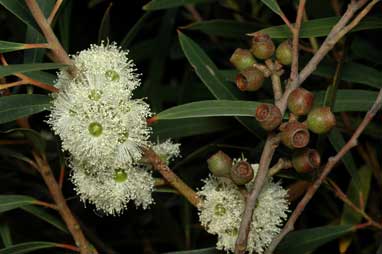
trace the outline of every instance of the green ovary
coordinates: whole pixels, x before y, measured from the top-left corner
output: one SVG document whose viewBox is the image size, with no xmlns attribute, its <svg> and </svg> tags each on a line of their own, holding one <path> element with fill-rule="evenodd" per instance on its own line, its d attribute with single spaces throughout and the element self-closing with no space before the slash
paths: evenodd
<svg viewBox="0 0 382 254">
<path fill-rule="evenodd" d="M 106 78 L 111 81 L 118 81 L 120 77 L 118 73 L 116 71 L 112 70 L 107 70 L 105 73 Z"/>
<path fill-rule="evenodd" d="M 90 94 L 88 96 L 89 99 L 95 101 L 97 101 L 101 99 L 102 93 L 101 91 L 97 90 L 93 89 L 95 90 L 91 90 Z"/>
<path fill-rule="evenodd" d="M 116 182 L 121 183 L 126 181 L 127 179 L 127 174 L 124 170 L 120 169 L 116 169 L 118 170 L 115 170 L 114 179 Z"/>
<path fill-rule="evenodd" d="M 93 122 L 89 124 L 88 129 L 89 133 L 93 136 L 95 137 L 99 137 L 102 133 L 103 129 L 102 125 L 96 122 Z"/>
<path fill-rule="evenodd" d="M 224 204 L 220 204 L 220 203 L 216 205 L 214 209 L 214 211 L 215 215 L 219 216 L 223 216 L 226 212 L 226 210 L 224 206 L 222 205 Z"/>
</svg>

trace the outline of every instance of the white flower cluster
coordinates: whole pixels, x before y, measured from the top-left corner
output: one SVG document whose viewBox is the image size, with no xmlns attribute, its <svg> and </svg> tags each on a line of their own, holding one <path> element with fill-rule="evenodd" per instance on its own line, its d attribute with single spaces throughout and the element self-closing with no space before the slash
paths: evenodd
<svg viewBox="0 0 382 254">
<path fill-rule="evenodd" d="M 154 180 L 148 168 L 139 164 L 142 157 L 142 148 L 152 145 L 148 140 L 151 132 L 145 120 L 151 115 L 149 107 L 142 99 L 132 99 L 132 91 L 140 85 L 140 80 L 134 64 L 127 56 L 127 52 L 122 50 L 114 44 L 105 44 L 100 45 L 91 45 L 90 49 L 83 50 L 72 58 L 76 71 L 76 77 L 72 77 L 65 71 L 60 71 L 56 85 L 61 91 L 53 96 L 53 104 L 50 117 L 48 121 L 54 131 L 62 140 L 63 149 L 69 151 L 72 156 L 72 180 L 81 200 L 90 202 L 98 209 L 107 214 L 120 214 L 131 199 L 136 205 L 145 208 L 153 202 L 151 194 L 154 186 Z M 171 148 L 171 141 L 161 145 L 169 152 L 179 153 L 179 145 L 175 145 L 176 148 Z"/>
<path fill-rule="evenodd" d="M 237 186 L 229 178 L 211 176 L 204 180 L 205 184 L 197 194 L 204 200 L 199 208 L 199 218 L 201 223 L 209 233 L 218 235 L 217 249 L 218 249 L 233 253 L 242 215 L 244 211 L 245 203 L 244 199 Z M 280 227 L 287 216 L 288 209 L 287 192 L 279 183 L 275 183 L 270 179 L 263 188 L 258 198 L 257 204 L 254 210 L 248 242 L 247 249 L 248 253 L 263 253 L 272 240 L 280 231 Z M 249 192 L 252 189 L 254 180 L 245 186 Z M 252 164 L 256 176 L 259 164 Z"/>
</svg>

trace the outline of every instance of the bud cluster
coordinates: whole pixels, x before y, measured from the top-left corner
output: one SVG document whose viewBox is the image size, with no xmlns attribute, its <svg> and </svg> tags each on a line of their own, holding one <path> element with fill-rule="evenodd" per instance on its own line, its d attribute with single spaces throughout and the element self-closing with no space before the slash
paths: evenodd
<svg viewBox="0 0 382 254">
<path fill-rule="evenodd" d="M 320 161 L 320 156 L 316 150 L 307 148 L 310 140 L 310 133 L 321 134 L 327 133 L 336 125 L 336 120 L 334 115 L 329 107 L 314 107 L 314 94 L 303 88 L 298 88 L 291 92 L 287 100 L 287 105 L 289 112 L 289 121 L 282 123 L 283 117 L 279 109 L 276 105 L 263 103 L 256 107 L 255 117 L 257 122 L 265 131 L 279 131 L 278 135 L 282 144 L 291 149 L 297 150 L 293 155 L 293 165 L 296 170 L 301 173 L 307 172 L 319 167 Z M 274 74 L 281 76 L 284 71 L 281 67 L 290 65 L 293 59 L 292 44 L 290 40 L 283 41 L 276 47 L 270 36 L 261 32 L 251 33 L 252 39 L 250 49 L 236 49 L 229 61 L 236 67 L 239 72 L 236 79 L 236 84 L 240 91 L 256 91 L 262 87 L 264 79 L 272 75 L 272 82 Z M 264 61 L 265 65 L 258 63 L 258 61 Z"/>
</svg>

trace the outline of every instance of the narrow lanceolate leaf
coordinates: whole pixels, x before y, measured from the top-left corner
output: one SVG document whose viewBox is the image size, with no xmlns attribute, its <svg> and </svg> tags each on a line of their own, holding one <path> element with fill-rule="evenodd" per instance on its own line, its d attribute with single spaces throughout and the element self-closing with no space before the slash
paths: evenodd
<svg viewBox="0 0 382 254">
<path fill-rule="evenodd" d="M 50 97 L 45 95 L 41 95 L 33 94 L 31 95 L 22 94 L 18 95 L 5 96 L 0 97 L 0 124 L 12 121 L 22 117 L 28 116 L 46 110 L 50 107 Z"/>
<path fill-rule="evenodd" d="M 214 254 L 218 253 L 215 247 L 211 247 L 211 248 L 198 249 L 183 251 L 167 252 L 162 254 Z"/>
<path fill-rule="evenodd" d="M 350 200 L 358 207 L 362 207 L 362 203 L 364 208 L 367 203 L 372 177 L 372 169 L 365 165 L 360 168 L 358 172 L 360 179 L 360 186 L 357 186 L 357 182 L 352 179 L 350 183 L 347 191 L 347 195 Z M 341 224 L 356 224 L 360 223 L 362 219 L 362 215 L 356 212 L 348 206 L 344 205 L 344 207 L 341 218 Z"/>
<path fill-rule="evenodd" d="M 35 21 L 24 0 L 0 0 L 0 4 L 4 6 L 5 8 L 16 16 L 22 21 L 29 26 L 33 27 L 36 31 L 40 31 L 38 25 Z"/>
<path fill-rule="evenodd" d="M 30 205 L 35 201 L 37 200 L 32 197 L 23 195 L 0 195 L 0 213 L 3 212 L 4 212 L 21 207 L 21 206 Z"/>
<path fill-rule="evenodd" d="M 34 64 L 14 64 L 6 66 L 0 66 L 0 77 L 11 75 L 15 73 L 21 73 L 37 71 L 42 70 L 56 69 L 61 68 L 66 66 L 68 66 L 64 64 L 50 63 L 38 63 Z"/>
<path fill-rule="evenodd" d="M 13 42 L 3 41 L 0 40 L 0 53 L 10 52 L 15 51 L 22 50 L 26 48 L 26 45 L 22 43 L 17 43 Z"/>
<path fill-rule="evenodd" d="M 215 20 L 211 20 L 196 22 L 186 26 L 182 27 L 182 29 L 186 29 L 200 31 L 206 34 L 210 35 L 223 37 L 228 38 L 235 38 L 246 37 L 247 33 L 255 31 L 261 28 L 260 26 L 254 23 L 246 22 L 242 22 L 230 20 L 225 20 L 217 19 Z"/>
<path fill-rule="evenodd" d="M 344 164 L 346 169 L 352 177 L 352 181 L 354 186 L 357 190 L 360 190 L 361 182 L 360 176 L 358 173 L 354 159 L 350 152 L 349 152 L 343 156 L 341 160 Z M 342 134 L 339 130 L 338 128 L 333 128 L 331 132 L 328 135 L 329 140 L 333 147 L 337 152 L 346 144 L 345 140 Z"/>
<path fill-rule="evenodd" d="M 151 1 L 145 5 L 143 7 L 144 10 L 149 11 L 165 9 L 167 9 L 182 6 L 189 4 L 200 4 L 211 3 L 216 1 L 218 0 L 153 0 Z"/>
<path fill-rule="evenodd" d="M 276 0 L 261 0 L 265 5 L 269 7 L 272 11 L 279 15 L 281 14 L 281 10 Z"/>
<path fill-rule="evenodd" d="M 37 250 L 50 248 L 59 247 L 57 243 L 49 242 L 25 242 L 23 243 L 17 244 L 6 247 L 7 248 L 0 249 L 0 254 L 19 254 L 30 253 Z"/>
<path fill-rule="evenodd" d="M 379 89 L 382 88 L 382 73 L 374 68 L 364 65 L 352 62 L 348 63 L 345 63 L 342 70 L 341 79 L 342 80 L 350 82 L 368 85 L 368 86 Z M 326 65 L 321 64 L 312 74 L 328 78 L 334 77 L 333 76 L 336 68 L 332 65 Z"/>
<path fill-rule="evenodd" d="M 309 252 L 314 250 L 319 247 L 352 231 L 354 226 L 350 225 L 339 225 L 337 226 L 326 226 L 295 231 L 288 234 L 280 244 L 277 248 L 277 252 L 285 254 L 301 254 Z"/>
<path fill-rule="evenodd" d="M 333 111 L 336 112 L 365 112 L 369 110 L 373 104 L 377 96 L 378 92 L 369 91 L 365 90 L 351 89 L 343 89 L 337 90 L 336 99 Z M 325 91 L 320 91 L 315 94 L 315 105 L 322 105 L 324 100 L 325 95 Z"/>
<path fill-rule="evenodd" d="M 54 85 L 56 78 L 57 78 L 56 75 L 47 72 L 41 71 L 32 71 L 34 72 L 29 72 L 23 73 L 26 75 L 31 78 L 39 81 L 45 83 L 45 84 Z"/>
<path fill-rule="evenodd" d="M 12 240 L 9 226 L 8 224 L 1 221 L 0 224 L 0 235 L 2 242 L 4 246 L 4 247 L 8 247 L 8 246 L 12 245 Z"/>
<path fill-rule="evenodd" d="M 177 106 L 167 109 L 156 115 L 156 120 L 169 120 L 174 119 L 195 118 L 206 117 L 229 116 L 248 116 L 252 117 L 255 115 L 256 107 L 261 103 L 252 101 L 226 100 L 208 100 L 206 101 L 201 101 L 189 103 Z"/>
<path fill-rule="evenodd" d="M 229 118 L 213 117 L 215 118 L 200 118 L 196 120 L 191 118 L 189 119 L 178 119 L 174 120 L 158 121 L 152 124 L 153 132 L 153 137 L 157 137 L 161 140 L 164 140 L 168 138 L 176 138 L 207 134 L 221 131 L 226 130 L 232 127 L 233 125 Z"/>
<path fill-rule="evenodd" d="M 102 40 L 111 39 L 109 38 L 110 34 L 110 11 L 112 6 L 112 2 L 111 2 L 106 10 L 102 19 L 101 22 L 98 33 L 98 43 L 101 43 Z"/>
<path fill-rule="evenodd" d="M 220 100 L 223 99 L 227 99 L 231 100 L 240 98 L 241 96 L 237 89 L 234 90 L 232 84 L 225 82 L 219 71 L 215 65 L 204 51 L 193 41 L 185 35 L 179 32 L 179 39 L 182 49 L 188 60 L 198 76 L 209 90 L 214 97 Z M 237 117 L 236 119 L 245 127 L 250 131 L 257 136 L 261 136 L 264 132 L 257 124 L 255 121 L 251 121 L 252 119 Z"/>
<path fill-rule="evenodd" d="M 139 20 L 136 22 L 132 28 L 128 30 L 128 32 L 121 42 L 121 44 L 120 42 L 121 47 L 126 49 L 130 47 L 131 43 L 134 39 L 142 27 L 145 21 L 146 21 L 150 14 L 150 12 L 146 12 L 145 14 L 141 16 Z"/>
<path fill-rule="evenodd" d="M 330 18 L 325 18 L 310 20 L 302 23 L 300 34 L 300 38 L 319 37 L 326 36 L 330 31 L 333 26 L 338 22 L 339 18 L 337 17 L 328 17 Z M 270 27 L 260 30 L 262 33 L 267 33 L 270 37 L 283 39 L 284 38 L 291 38 L 292 35 L 289 29 L 286 25 L 282 25 L 278 26 Z M 382 28 L 382 21 L 380 18 L 370 17 L 366 17 L 350 32 L 354 32 L 364 30 L 378 29 Z"/>
<path fill-rule="evenodd" d="M 66 233 L 68 233 L 68 231 L 64 223 L 56 217 L 47 212 L 45 208 L 37 207 L 38 206 L 33 206 L 27 205 L 29 206 L 22 206 L 21 209 L 43 220 L 57 228 L 62 231 Z"/>
<path fill-rule="evenodd" d="M 203 82 L 207 87 L 214 97 L 218 99 L 235 99 L 236 97 L 233 91 L 228 84 L 224 82 L 216 66 L 207 55 L 197 44 L 184 34 L 179 32 L 179 40 L 184 53 L 198 76 Z"/>
</svg>

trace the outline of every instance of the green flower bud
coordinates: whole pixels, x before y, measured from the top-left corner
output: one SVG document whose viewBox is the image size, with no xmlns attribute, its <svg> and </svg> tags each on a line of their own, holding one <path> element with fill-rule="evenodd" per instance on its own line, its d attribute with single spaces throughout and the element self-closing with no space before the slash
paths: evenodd
<svg viewBox="0 0 382 254">
<path fill-rule="evenodd" d="M 277 47 L 276 52 L 276 58 L 281 64 L 286 65 L 290 65 L 292 62 L 293 53 L 292 52 L 292 44 L 290 40 L 285 40 L 287 41 L 284 41 Z"/>
<path fill-rule="evenodd" d="M 229 176 L 232 165 L 232 159 L 222 151 L 218 151 L 218 152 L 211 156 L 207 161 L 209 170 L 216 176 Z"/>
<path fill-rule="evenodd" d="M 253 66 L 254 63 L 256 63 L 256 61 L 255 59 L 249 50 L 245 49 L 237 48 L 232 55 L 230 59 L 230 62 L 240 71 L 242 71 L 248 68 Z"/>
<path fill-rule="evenodd" d="M 334 115 L 331 111 L 330 107 L 321 107 L 313 109 L 308 115 L 307 120 L 308 129 L 317 134 L 321 134 L 329 132 L 336 124 L 336 120 Z"/>
</svg>

